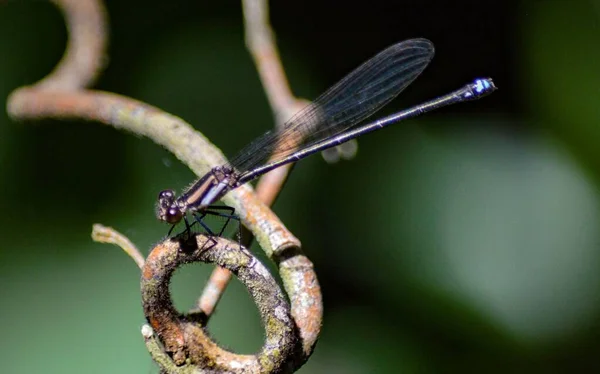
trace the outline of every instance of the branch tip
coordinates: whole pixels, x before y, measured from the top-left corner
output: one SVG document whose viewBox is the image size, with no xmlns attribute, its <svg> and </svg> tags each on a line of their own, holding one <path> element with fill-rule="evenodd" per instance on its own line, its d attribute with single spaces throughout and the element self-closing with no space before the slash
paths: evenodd
<svg viewBox="0 0 600 374">
<path fill-rule="evenodd" d="M 143 268 L 145 261 L 141 253 L 133 243 L 125 236 L 114 229 L 100 224 L 94 224 L 91 236 L 95 242 L 113 244 L 118 246 L 135 261 L 139 268 Z"/>
<path fill-rule="evenodd" d="M 141 333 L 144 338 L 146 339 L 150 339 L 154 334 L 154 332 L 151 326 L 147 324 L 144 324 L 141 329 Z"/>
</svg>

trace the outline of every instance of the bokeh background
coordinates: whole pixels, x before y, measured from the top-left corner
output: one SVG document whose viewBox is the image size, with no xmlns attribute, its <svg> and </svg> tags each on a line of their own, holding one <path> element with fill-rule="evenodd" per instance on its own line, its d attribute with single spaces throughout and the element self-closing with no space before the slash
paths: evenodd
<svg viewBox="0 0 600 374">
<path fill-rule="evenodd" d="M 361 138 L 356 159 L 329 166 L 317 155 L 298 164 L 274 208 L 315 263 L 323 290 L 325 309 L 323 332 L 314 354 L 301 373 L 592 372 L 600 370 L 600 194 L 600 0 L 446 1 L 441 0 L 344 2 L 330 0 L 272 1 L 271 16 L 284 63 L 295 94 L 312 99 L 369 57 L 390 44 L 412 37 L 427 37 L 436 44 L 436 58 L 419 79 L 383 111 L 390 112 L 445 93 L 478 76 L 492 76 L 500 90 L 484 100 L 450 107 Z M 47 121 L 23 124 L 9 120 L 4 110 L 0 115 L 0 332 L 0 370 L 4 373 L 157 373 L 139 334 L 144 320 L 140 304 L 138 267 L 117 248 L 90 241 L 91 224 L 98 222 L 120 229 L 145 251 L 166 234 L 166 227 L 154 219 L 154 200 L 160 189 L 185 187 L 195 176 L 166 151 L 149 141 L 94 123 Z M 272 116 L 244 42 L 241 7 L 238 1 L 152 0 L 106 1 L 110 19 L 111 39 L 108 66 L 96 87 L 140 99 L 187 120 L 229 155 L 273 125 Z M 63 54 L 67 35 L 61 14 L 48 2 L 11 0 L 0 6 L 0 102 L 19 86 L 35 82 L 50 71 Z M 210 331 L 222 344 L 242 353 L 255 352 L 262 344 L 262 328 L 254 305 L 239 283 L 233 282 L 211 323 Z M 177 307 L 184 310 L 192 306 L 212 268 L 193 264 L 176 273 L 172 287 Z"/>
</svg>

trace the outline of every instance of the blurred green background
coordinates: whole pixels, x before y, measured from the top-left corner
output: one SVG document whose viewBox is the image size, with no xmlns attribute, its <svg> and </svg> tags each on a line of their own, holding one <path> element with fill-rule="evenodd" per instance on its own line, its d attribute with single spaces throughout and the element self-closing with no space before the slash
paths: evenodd
<svg viewBox="0 0 600 374">
<path fill-rule="evenodd" d="M 454 106 L 361 138 L 356 159 L 328 166 L 318 155 L 299 163 L 273 209 L 298 238 L 315 264 L 323 290 L 325 309 L 323 332 L 312 358 L 301 373 L 592 372 L 600 370 L 600 203 L 600 1 L 396 1 L 342 2 L 330 0 L 308 0 L 301 2 L 272 2 L 271 15 L 285 67 L 295 93 L 311 99 L 384 47 L 409 37 L 427 37 L 436 44 L 436 58 L 422 76 L 384 111 L 391 112 L 452 90 L 478 76 L 492 76 L 500 90 L 480 101 Z M 140 304 L 138 268 L 118 248 L 91 242 L 91 224 L 98 222 L 118 228 L 146 251 L 168 231 L 154 217 L 155 195 L 164 188 L 184 188 L 195 176 L 167 152 L 149 141 L 98 124 L 55 121 L 16 123 L 0 113 L 0 282 L 1 371 L 7 373 L 157 373 L 139 333 L 144 320 Z M 107 1 L 111 33 L 108 67 L 96 87 L 137 98 L 186 119 L 229 155 L 273 125 L 272 118 L 253 64 L 244 46 L 241 7 L 237 1 L 147 0 Z M 36 81 L 50 72 L 63 53 L 67 35 L 61 14 L 46 1 L 10 1 L 0 7 L 0 96 L 2 103 L 13 89 Z M 261 347 L 263 331 L 254 305 L 239 283 L 233 282 L 211 323 L 210 331 L 224 346 L 248 354 Z M 195 264 L 176 273 L 172 286 L 176 304 L 182 311 L 192 306 L 212 268 Z"/>
</svg>

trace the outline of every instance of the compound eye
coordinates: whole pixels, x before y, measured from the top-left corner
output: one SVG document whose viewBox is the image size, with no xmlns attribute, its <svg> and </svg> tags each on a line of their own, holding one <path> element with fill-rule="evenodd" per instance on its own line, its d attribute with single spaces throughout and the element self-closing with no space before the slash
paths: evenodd
<svg viewBox="0 0 600 374">
<path fill-rule="evenodd" d="M 174 191 L 172 190 L 163 190 L 158 194 L 159 199 L 173 199 L 175 195 Z"/>
<path fill-rule="evenodd" d="M 175 200 L 175 195 L 173 190 L 164 190 L 159 193 L 158 198 L 158 205 L 162 210 L 167 209 L 173 205 Z"/>
<path fill-rule="evenodd" d="M 183 216 L 183 212 L 179 209 L 175 207 L 170 207 L 167 211 L 165 215 L 165 221 L 169 223 L 170 224 L 175 224 L 181 221 L 181 220 Z"/>
</svg>

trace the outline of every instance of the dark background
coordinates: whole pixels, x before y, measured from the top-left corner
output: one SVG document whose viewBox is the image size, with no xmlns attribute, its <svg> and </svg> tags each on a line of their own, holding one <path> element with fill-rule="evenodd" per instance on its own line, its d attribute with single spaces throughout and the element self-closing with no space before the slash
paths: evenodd
<svg viewBox="0 0 600 374">
<path fill-rule="evenodd" d="M 485 99 L 444 109 L 361 138 L 356 159 L 328 166 L 318 155 L 299 163 L 274 208 L 314 262 L 323 288 L 325 311 L 323 331 L 314 355 L 301 373 L 490 372 L 590 372 L 599 369 L 600 273 L 600 209 L 598 187 L 600 172 L 600 1 L 385 1 L 351 2 L 310 0 L 272 2 L 271 17 L 286 71 L 295 94 L 312 99 L 365 60 L 392 43 L 412 37 L 426 37 L 436 44 L 436 58 L 413 85 L 383 110 L 387 113 L 451 91 L 478 76 L 491 76 L 500 90 Z M 139 270 L 118 248 L 91 242 L 91 225 L 97 222 L 116 227 L 146 251 L 168 231 L 154 217 L 155 196 L 163 188 L 182 189 L 195 176 L 167 152 L 151 142 L 103 125 L 60 121 L 17 123 L 0 114 L 0 282 L 1 365 L 6 373 L 156 373 L 139 332 L 144 320 L 140 304 Z M 95 87 L 139 99 L 187 120 L 229 155 L 273 125 L 271 114 L 252 62 L 245 49 L 240 2 L 175 0 L 171 1 L 107 1 L 111 32 L 108 67 Z M 51 71 L 63 53 L 67 35 L 61 15 L 51 4 L 41 1 L 9 1 L 0 7 L 0 96 L 3 102 L 14 88 L 35 82 Z M 209 327 L 216 339 L 237 352 L 252 353 L 262 345 L 262 329 L 253 303 L 237 280 L 229 289 Z M 177 307 L 184 310 L 192 306 L 212 268 L 194 264 L 177 273 L 172 286 Z"/>
</svg>

